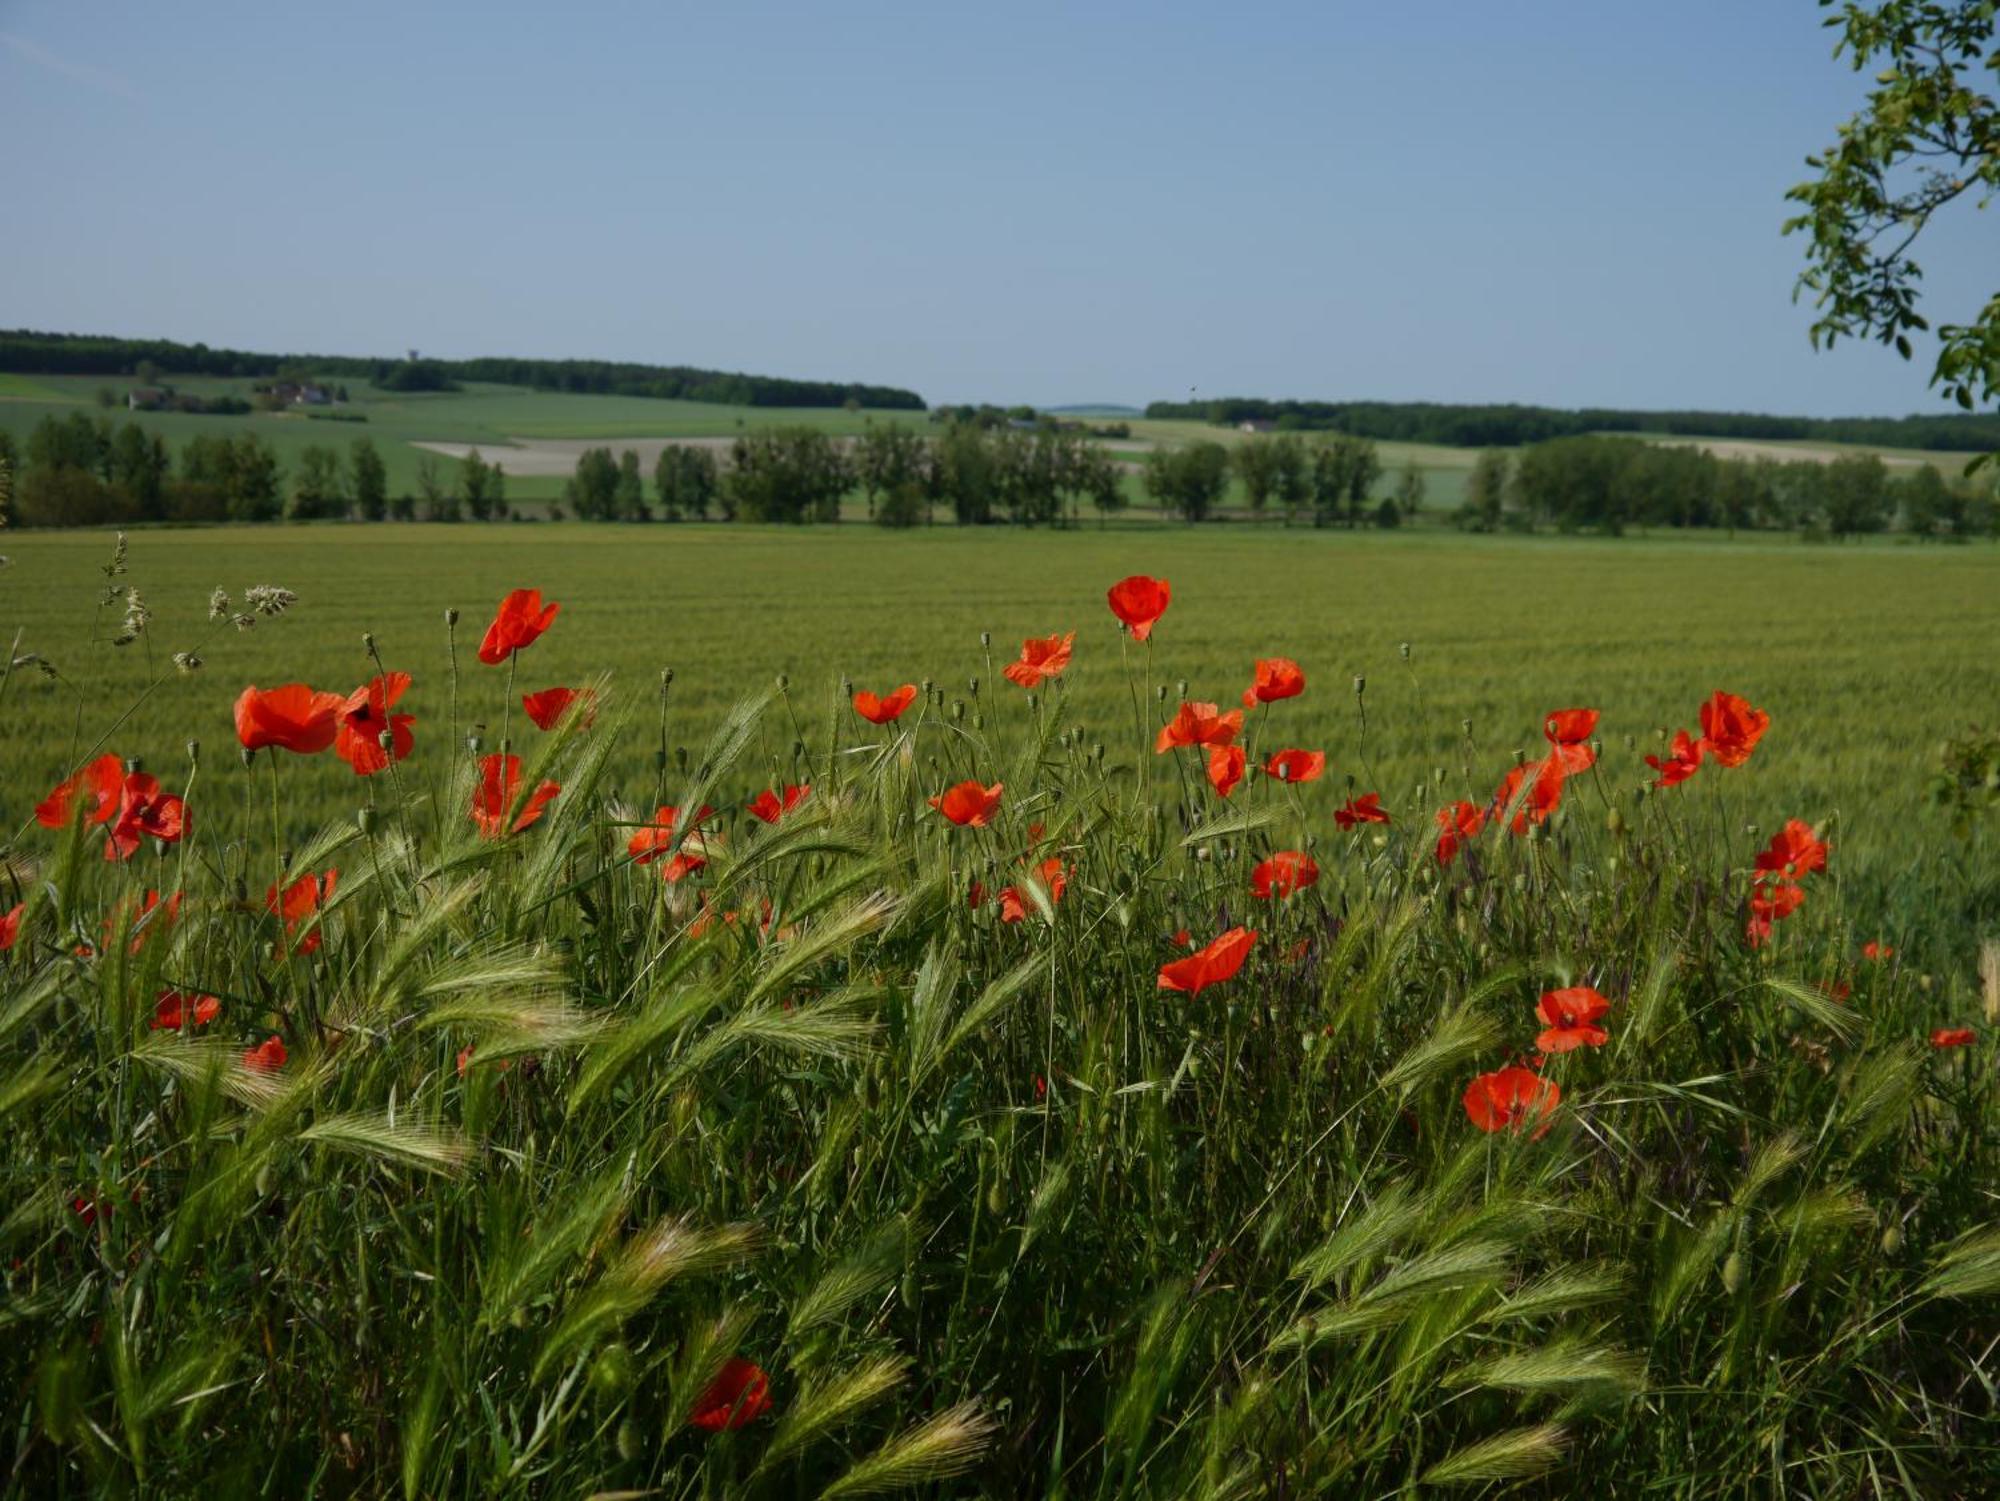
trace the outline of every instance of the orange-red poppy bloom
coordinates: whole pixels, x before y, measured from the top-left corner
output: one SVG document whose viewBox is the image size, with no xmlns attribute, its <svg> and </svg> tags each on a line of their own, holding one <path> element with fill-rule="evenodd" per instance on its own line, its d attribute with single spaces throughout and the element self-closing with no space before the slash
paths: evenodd
<svg viewBox="0 0 2000 1501">
<path fill-rule="evenodd" d="M 1153 627 L 1169 607 L 1172 592 L 1167 580 L 1141 575 L 1135 575 L 1123 579 L 1108 590 L 1107 599 L 1110 609 L 1129 630 L 1135 640 L 1147 640 Z"/>
<path fill-rule="evenodd" d="M 1042 860 L 1035 873 L 1047 894 L 1052 906 L 1060 901 L 1066 889 L 1068 872 L 1059 856 Z M 1002 923 L 1017 923 L 1024 920 L 1028 910 L 1026 897 L 1018 886 L 1011 885 L 1002 889 L 997 899 Z"/>
<path fill-rule="evenodd" d="M 581 702 L 579 728 L 588 728 L 594 723 L 596 712 L 596 695 L 593 688 L 576 689 L 564 686 L 555 686 L 524 695 L 521 701 L 528 718 L 542 731 L 553 730 L 573 704 Z"/>
<path fill-rule="evenodd" d="M 1880 962 L 1887 961 L 1895 955 L 1894 948 L 1878 941 L 1869 941 L 1863 945 L 1861 950 L 1863 957 L 1871 961 Z"/>
<path fill-rule="evenodd" d="M 216 997 L 204 995 L 185 995 L 176 989 L 163 989 L 157 998 L 155 1014 L 151 1024 L 151 1030 L 179 1030 L 191 1019 L 193 1026 L 207 1025 L 221 1013 L 221 1003 Z"/>
<path fill-rule="evenodd" d="M 1213 746 L 1209 749 L 1206 773 L 1208 779 L 1219 795 L 1228 798 L 1241 782 L 1246 771 L 1247 757 L 1242 746 L 1230 744 Z"/>
<path fill-rule="evenodd" d="M 110 821 L 118 813 L 124 790 L 125 774 L 122 761 L 115 754 L 104 754 L 58 784 L 35 809 L 36 820 L 45 827 L 62 828 L 68 823 L 73 798 L 81 791 L 91 799 L 84 807 L 83 820 L 87 825 L 99 825 Z"/>
<path fill-rule="evenodd" d="M 0 916 L 0 952 L 13 948 L 18 940 L 25 903 L 17 903 L 13 908 Z"/>
<path fill-rule="evenodd" d="M 544 607 L 539 589 L 515 589 L 503 599 L 478 651 L 479 660 L 489 665 L 496 665 L 508 659 L 513 653 L 534 643 L 551 625 L 559 610 L 559 604 L 553 602 Z"/>
<path fill-rule="evenodd" d="M 166 843 L 178 842 L 186 831 L 188 820 L 182 799 L 176 795 L 160 793 L 158 780 L 149 774 L 133 773 L 125 777 L 116 821 L 108 834 L 103 857 L 108 860 L 126 860 L 136 853 L 143 839 L 150 837 Z"/>
<path fill-rule="evenodd" d="M 1044 638 L 1029 638 L 1023 641 L 1019 659 L 1003 668 L 1003 675 L 1010 681 L 1024 688 L 1031 689 L 1061 673 L 1069 663 L 1075 634 L 1074 630 L 1066 635 L 1054 635 Z"/>
<path fill-rule="evenodd" d="M 1257 933 L 1239 926 L 1224 933 L 1203 948 L 1183 958 L 1161 965 L 1158 976 L 1158 988 L 1195 995 L 1211 985 L 1227 981 L 1239 972 L 1256 940 Z"/>
<path fill-rule="evenodd" d="M 1541 1052 L 1549 1054 L 1567 1052 L 1583 1046 L 1602 1047 L 1609 1039 L 1608 1032 L 1595 1024 L 1609 1009 L 1611 1003 L 1594 988 L 1581 986 L 1548 991 L 1540 997 L 1536 1012 L 1547 1027 L 1537 1037 L 1537 1046 Z"/>
<path fill-rule="evenodd" d="M 1675 732 L 1667 758 L 1645 755 L 1645 762 L 1660 774 L 1653 786 L 1657 788 L 1671 787 L 1687 780 L 1699 770 L 1706 752 L 1707 742 L 1693 738 L 1684 728 Z"/>
<path fill-rule="evenodd" d="M 866 690 L 856 691 L 853 696 L 853 707 L 861 717 L 878 726 L 893 722 L 907 709 L 917 696 L 919 690 L 915 684 L 905 683 L 888 694 L 879 696 Z"/>
<path fill-rule="evenodd" d="M 1734 768 L 1746 762 L 1771 722 L 1768 712 L 1754 708 L 1738 695 L 1718 691 L 1700 708 L 1699 715 L 1703 733 L 1703 743 L 1721 765 Z"/>
<path fill-rule="evenodd" d="M 1558 755 L 1554 754 L 1544 760 L 1523 762 L 1510 769 L 1497 788 L 1487 816 L 1495 823 L 1505 822 L 1515 835 L 1524 835 L 1530 825 L 1545 822 L 1560 804 L 1566 773 Z"/>
<path fill-rule="evenodd" d="M 1286 850 L 1274 854 L 1254 867 L 1251 877 L 1252 892 L 1261 900 L 1288 897 L 1299 889 L 1317 884 L 1320 873 L 1317 863 L 1304 851 Z"/>
<path fill-rule="evenodd" d="M 1486 813 L 1475 804 L 1462 800 L 1437 812 L 1436 821 L 1440 831 L 1435 850 L 1435 858 L 1440 865 L 1450 865 L 1464 843 L 1478 835 L 1484 827 Z"/>
<path fill-rule="evenodd" d="M 982 786 L 978 781 L 968 780 L 959 783 L 927 801 L 955 826 L 984 827 L 990 823 L 1002 800 L 1003 784 L 997 782 L 990 787 Z"/>
<path fill-rule="evenodd" d="M 279 914 L 287 936 L 327 905 L 333 895 L 338 877 L 338 869 L 330 869 L 318 876 L 308 873 L 288 885 L 281 896 L 275 885 L 266 889 L 266 910 Z M 302 941 L 297 952 L 310 954 L 321 946 L 321 933 L 317 927 Z"/>
<path fill-rule="evenodd" d="M 1205 702 L 1183 702 L 1172 719 L 1158 732 L 1155 748 L 1157 755 L 1175 748 L 1196 745 L 1218 746 L 1232 743 L 1242 727 L 1243 715 L 1240 709 L 1220 714 L 1217 704 Z"/>
<path fill-rule="evenodd" d="M 1268 757 L 1263 769 L 1266 775 L 1280 781 L 1292 784 L 1304 783 L 1318 779 L 1325 769 L 1326 759 L 1324 752 L 1299 749 L 1283 749 Z"/>
<path fill-rule="evenodd" d="M 1969 1026 L 1959 1028 L 1939 1028 L 1932 1031 L 1929 1038 L 1930 1044 L 1935 1049 L 1948 1049 L 1971 1046 L 1976 1040 L 1975 1030 Z"/>
<path fill-rule="evenodd" d="M 1305 677 L 1297 663 L 1286 658 L 1258 659 L 1255 668 L 1253 684 L 1244 692 L 1243 702 L 1247 709 L 1261 703 L 1266 704 L 1299 695 L 1305 689 Z"/>
<path fill-rule="evenodd" d="M 781 793 L 773 789 L 766 789 L 746 805 L 746 811 L 764 823 L 775 824 L 792 811 L 811 794 L 810 785 L 786 785 Z"/>
<path fill-rule="evenodd" d="M 483 838 L 494 839 L 508 832 L 521 832 L 539 820 L 547 806 L 561 791 L 559 783 L 545 780 L 536 786 L 509 823 L 509 814 L 513 813 L 521 784 L 520 757 L 496 752 L 482 757 L 480 763 L 480 781 L 473 794 L 471 814 Z"/>
<path fill-rule="evenodd" d="M 155 931 L 167 931 L 178 921 L 184 901 L 184 892 L 176 890 L 162 902 L 161 894 L 157 889 L 147 888 L 133 911 L 129 899 L 121 899 L 106 915 L 100 927 L 107 944 L 130 911 L 132 934 L 129 945 L 129 953 L 140 953 Z"/>
<path fill-rule="evenodd" d="M 274 746 L 299 754 L 317 754 L 333 744 L 339 729 L 339 716 L 347 700 L 340 694 L 316 691 L 304 684 L 294 683 L 267 690 L 247 686 L 235 703 L 234 716 L 240 744 L 249 751 Z"/>
<path fill-rule="evenodd" d="M 371 775 L 386 769 L 392 760 L 401 761 L 412 751 L 414 715 L 393 713 L 393 708 L 410 686 L 411 678 L 406 672 L 379 675 L 347 696 L 338 713 L 338 727 L 333 749 L 337 757 L 348 763 L 357 775 Z M 385 731 L 391 736 L 391 749 L 385 751 L 380 742 Z"/>
<path fill-rule="evenodd" d="M 1191 949 L 1193 945 L 1192 935 L 1188 929 L 1182 928 L 1175 931 L 1170 937 L 1170 941 L 1173 946 L 1185 949 Z"/>
<path fill-rule="evenodd" d="M 743 1428 L 764 1413 L 770 1405 L 768 1379 L 761 1368 L 742 1357 L 731 1357 L 696 1400 L 688 1415 L 690 1424 L 710 1433 Z"/>
<path fill-rule="evenodd" d="M 274 1033 L 264 1042 L 245 1051 L 242 1056 L 243 1065 L 248 1069 L 259 1072 L 275 1072 L 283 1068 L 288 1060 L 288 1052 L 281 1038 Z"/>
<path fill-rule="evenodd" d="M 1536 1137 L 1548 1130 L 1548 1118 L 1560 1103 L 1560 1086 L 1530 1069 L 1516 1065 L 1476 1076 L 1462 1098 L 1468 1117 L 1478 1128 L 1489 1133 L 1520 1130 L 1523 1126 L 1534 1125 Z"/>
<path fill-rule="evenodd" d="M 1380 805 L 1379 794 L 1371 792 L 1357 799 L 1351 799 L 1333 813 L 1337 826 L 1345 830 L 1350 830 L 1364 823 L 1389 824 L 1392 818 Z"/>
<path fill-rule="evenodd" d="M 1746 928 L 1746 938 L 1752 947 L 1758 947 L 1769 937 L 1774 923 L 1788 917 L 1802 905 L 1804 894 L 1803 887 L 1776 876 L 1767 874 L 1757 878 L 1753 883 L 1749 904 L 1749 918 Z"/>
<path fill-rule="evenodd" d="M 1795 878 L 1825 870 L 1830 846 L 1816 838 L 1811 827 L 1800 820 L 1791 819 L 1773 838 L 1767 848 L 1756 857 L 1755 867 L 1758 872 Z"/>
<path fill-rule="evenodd" d="M 628 851 L 637 865 L 651 864 L 673 846 L 676 826 L 679 815 L 677 807 L 664 805 L 657 809 L 652 823 L 635 831 L 628 842 Z M 707 837 L 700 826 L 715 814 L 712 806 L 704 805 L 695 817 L 677 849 L 662 867 L 662 878 L 669 883 L 677 882 L 687 875 L 700 870 L 706 866 Z"/>
<path fill-rule="evenodd" d="M 1566 774 L 1573 774 L 1587 769 L 1595 762 L 1595 752 L 1589 743 L 1600 718 L 1599 710 L 1588 708 L 1572 708 L 1552 712 L 1545 717 L 1544 728 L 1545 737 L 1553 748 L 1552 759 L 1558 762 Z"/>
</svg>

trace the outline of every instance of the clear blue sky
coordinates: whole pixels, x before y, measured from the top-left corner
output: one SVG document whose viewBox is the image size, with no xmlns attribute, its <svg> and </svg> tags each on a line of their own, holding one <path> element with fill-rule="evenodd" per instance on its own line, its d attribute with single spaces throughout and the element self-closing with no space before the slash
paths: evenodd
<svg viewBox="0 0 2000 1501">
<path fill-rule="evenodd" d="M 1935 409 L 1926 350 L 1912 365 L 1871 344 L 1814 354 L 1791 292 L 1802 246 L 1779 235 L 1784 193 L 1862 95 L 1809 0 L 1204 4 L 543 3 L 262 5 L 0 0 L 0 325 L 168 337 L 265 350 L 610 357 L 910 385 L 932 400 L 1144 401 L 1188 392 L 1876 413 Z M 2000 273 L 2000 210 L 1965 206 L 1926 238 L 1926 311 L 1937 321 L 1973 313 Z"/>
</svg>

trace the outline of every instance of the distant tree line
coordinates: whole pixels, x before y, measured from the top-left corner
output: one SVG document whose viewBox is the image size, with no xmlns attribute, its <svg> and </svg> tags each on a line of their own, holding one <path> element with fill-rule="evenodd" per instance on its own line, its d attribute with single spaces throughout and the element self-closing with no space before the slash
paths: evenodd
<svg viewBox="0 0 2000 1501">
<path fill-rule="evenodd" d="M 1593 436 L 1556 439 L 1523 448 L 1516 456 L 1490 450 L 1480 455 L 1468 480 L 1465 502 L 1452 519 L 1465 530 L 1532 530 L 1542 527 L 1617 535 L 1629 527 L 1795 530 L 1807 536 L 1841 538 L 1898 529 L 1927 540 L 1955 541 L 1994 534 L 2000 515 L 1992 472 L 1948 479 L 1930 464 L 1895 472 L 1874 455 L 1846 455 L 1827 462 L 1726 458 L 1689 446 L 1656 444 L 1630 438 Z"/>
<path fill-rule="evenodd" d="M 1959 452 L 1980 452 L 2000 447 L 2000 414 L 1946 414 L 1883 418 L 1813 418 L 1702 411 L 1573 410 L 1521 405 L 1460 405 L 1425 403 L 1339 402 L 1221 398 L 1194 402 L 1155 402 L 1147 407 L 1147 417 L 1204 421 L 1222 425 L 1269 422 L 1278 431 L 1330 430 L 1383 441 L 1430 443 L 1463 447 L 1511 447 L 1561 437 L 1607 432 L 1772 440 L 1811 439 Z"/>
<path fill-rule="evenodd" d="M 619 395 L 758 406 L 843 407 L 924 411 L 924 401 L 913 391 L 871 384 L 796 380 L 686 367 L 592 360 L 551 360 L 499 357 L 453 360 L 253 353 L 171 341 L 9 330 L 0 332 L 0 371 L 35 374 L 128 375 L 144 364 L 179 374 L 230 377 L 272 376 L 289 369 L 308 369 L 320 375 L 364 379 L 379 389 L 398 391 L 449 390 L 466 381 L 502 383 L 563 392 Z"/>
</svg>

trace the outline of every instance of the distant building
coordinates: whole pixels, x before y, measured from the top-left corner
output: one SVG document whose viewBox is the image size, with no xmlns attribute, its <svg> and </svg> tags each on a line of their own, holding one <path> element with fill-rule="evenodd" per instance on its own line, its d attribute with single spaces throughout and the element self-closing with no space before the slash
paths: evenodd
<svg viewBox="0 0 2000 1501">
<path fill-rule="evenodd" d="M 172 397 L 172 391 L 158 386 L 143 386 L 130 389 L 127 396 L 128 411 L 150 411 L 159 410 L 168 405 Z"/>
<path fill-rule="evenodd" d="M 1271 419 L 1254 418 L 1241 420 L 1238 425 L 1238 430 L 1246 434 L 1261 433 L 1269 433 L 1275 429 L 1275 424 Z"/>
</svg>

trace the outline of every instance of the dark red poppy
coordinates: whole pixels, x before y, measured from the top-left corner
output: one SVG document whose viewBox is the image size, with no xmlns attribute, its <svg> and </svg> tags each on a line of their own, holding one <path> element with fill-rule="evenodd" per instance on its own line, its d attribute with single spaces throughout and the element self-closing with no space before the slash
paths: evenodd
<svg viewBox="0 0 2000 1501">
<path fill-rule="evenodd" d="M 551 603 L 544 607 L 539 589 L 515 589 L 503 599 L 478 651 L 479 660 L 489 665 L 498 665 L 517 651 L 534 643 L 551 625 L 559 610 L 559 604 Z"/>
<path fill-rule="evenodd" d="M 1722 766 L 1734 768 L 1746 762 L 1770 724 L 1770 716 L 1767 712 L 1754 708 L 1737 695 L 1719 691 L 1698 711 L 1703 732 L 1703 744 Z"/>
<path fill-rule="evenodd" d="M 1485 1132 L 1518 1131 L 1524 1126 L 1534 1125 L 1537 1138 L 1548 1130 L 1548 1118 L 1560 1103 L 1560 1086 L 1529 1068 L 1512 1066 L 1476 1076 L 1462 1098 L 1469 1119 Z"/>
<path fill-rule="evenodd" d="M 1864 958 L 1876 962 L 1884 962 L 1892 958 L 1895 953 L 1894 948 L 1879 941 L 1871 941 L 1863 944 L 1861 952 Z"/>
<path fill-rule="evenodd" d="M 58 784 L 35 809 L 36 820 L 45 827 L 60 828 L 68 824 L 72 799 L 81 791 L 92 800 L 86 804 L 82 817 L 85 825 L 100 825 L 109 821 L 117 814 L 123 794 L 125 773 L 122 761 L 115 754 L 104 754 Z"/>
<path fill-rule="evenodd" d="M 1302 694 L 1305 687 L 1305 677 L 1297 663 L 1286 658 L 1259 659 L 1255 667 L 1253 684 L 1244 692 L 1243 702 L 1246 709 Z"/>
<path fill-rule="evenodd" d="M 1582 986 L 1548 991 L 1540 997 L 1536 1012 L 1547 1027 L 1536 1039 L 1540 1052 L 1551 1054 L 1571 1051 L 1577 1048 L 1602 1046 L 1609 1041 L 1608 1031 L 1594 1024 L 1609 1010 L 1610 1002 L 1592 987 Z"/>
<path fill-rule="evenodd" d="M 221 1004 L 218 998 L 205 995 L 185 995 L 176 989 L 163 989 L 157 998 L 155 1014 L 151 1024 L 151 1030 L 179 1030 L 191 1019 L 193 1025 L 200 1026 L 208 1024 L 220 1014 Z"/>
<path fill-rule="evenodd" d="M 546 807 L 561 791 L 560 783 L 546 780 L 538 784 L 508 824 L 509 814 L 513 812 L 521 785 L 521 766 L 519 756 L 495 752 L 482 757 L 480 763 L 480 782 L 473 794 L 471 814 L 483 838 L 494 839 L 508 832 L 519 833 L 538 821 Z"/>
<path fill-rule="evenodd" d="M 12 909 L 0 916 L 0 952 L 13 948 L 18 940 L 25 903 L 17 903 Z"/>
<path fill-rule="evenodd" d="M 1644 761 L 1661 774 L 1653 785 L 1657 788 L 1671 787 L 1687 780 L 1700 769 L 1706 749 L 1706 742 L 1694 739 L 1685 729 L 1676 730 L 1666 759 L 1647 754 Z"/>
<path fill-rule="evenodd" d="M 710 1433 L 743 1428 L 765 1412 L 770 1404 L 768 1380 L 761 1368 L 742 1357 L 730 1357 L 717 1375 L 696 1400 L 688 1415 L 691 1424 Z"/>
<path fill-rule="evenodd" d="M 1448 866 L 1453 862 L 1463 844 L 1478 835 L 1484 826 L 1486 816 L 1483 810 L 1471 802 L 1462 800 L 1437 812 L 1436 821 L 1441 832 L 1436 844 L 1435 857 L 1439 865 Z"/>
<path fill-rule="evenodd" d="M 810 785 L 786 785 L 781 793 L 772 789 L 766 789 L 746 805 L 746 810 L 754 817 L 767 824 L 776 824 L 810 795 Z"/>
<path fill-rule="evenodd" d="M 579 689 L 557 686 L 524 695 L 521 702 L 530 720 L 542 731 L 553 730 L 571 705 L 580 701 L 583 706 L 578 712 L 581 716 L 579 728 L 588 728 L 594 723 L 596 712 L 596 694 L 592 688 Z"/>
<path fill-rule="evenodd" d="M 1304 851 L 1287 850 L 1278 852 L 1255 866 L 1251 876 L 1252 891 L 1260 900 L 1287 897 L 1303 887 L 1309 887 L 1317 883 L 1320 873 L 1317 863 Z"/>
<path fill-rule="evenodd" d="M 1052 906 L 1060 901 L 1066 889 L 1068 873 L 1060 857 L 1051 857 L 1041 862 L 1035 872 Z M 1020 887 L 1011 885 L 999 892 L 998 902 L 1001 921 L 1005 923 L 1018 923 L 1025 919 L 1028 909 L 1027 899 Z"/>
<path fill-rule="evenodd" d="M 986 788 L 976 781 L 966 780 L 927 801 L 955 826 L 984 827 L 990 823 L 1001 802 L 1004 788 L 1001 782 Z"/>
<path fill-rule="evenodd" d="M 340 714 L 347 701 L 341 694 L 316 691 L 304 684 L 295 683 L 267 690 L 247 686 L 235 703 L 234 716 L 240 744 L 251 752 L 271 745 L 299 754 L 317 754 L 333 744 L 338 732 Z"/>
<path fill-rule="evenodd" d="M 1143 575 L 1135 575 L 1124 579 L 1110 588 L 1107 598 L 1110 609 L 1129 630 L 1134 640 L 1147 641 L 1151 630 L 1169 606 L 1171 593 L 1168 581 Z"/>
<path fill-rule="evenodd" d="M 1774 923 L 1788 917 L 1802 905 L 1804 894 L 1802 887 L 1775 875 L 1765 874 L 1754 880 L 1749 901 L 1749 918 L 1746 927 L 1746 938 L 1752 947 L 1758 947 L 1769 937 Z"/>
<path fill-rule="evenodd" d="M 1324 752 L 1299 749 L 1283 749 L 1270 756 L 1263 767 L 1267 776 L 1289 784 L 1305 783 L 1317 780 L 1325 770 L 1326 758 Z"/>
<path fill-rule="evenodd" d="M 123 860 L 131 858 L 146 837 L 166 843 L 179 842 L 188 828 L 188 818 L 182 799 L 175 795 L 161 793 L 157 779 L 149 774 L 131 773 L 126 776 L 117 818 L 110 831 L 104 849 L 104 859 Z"/>
<path fill-rule="evenodd" d="M 1175 931 L 1170 937 L 1170 941 L 1173 946 L 1185 949 L 1192 949 L 1193 941 L 1190 931 L 1184 927 Z"/>
<path fill-rule="evenodd" d="M 986 892 L 983 883 L 975 878 L 970 884 L 967 897 L 967 906 L 975 910 L 985 902 Z"/>
<path fill-rule="evenodd" d="M 1971 1046 L 1976 1040 L 1975 1030 L 1970 1027 L 1933 1029 L 1928 1040 L 1933 1048 L 1943 1050 Z"/>
<path fill-rule="evenodd" d="M 1064 635 L 1052 635 L 1046 638 L 1027 638 L 1022 645 L 1019 659 L 1003 668 L 1003 675 L 1010 681 L 1024 688 L 1031 689 L 1061 673 L 1069 663 L 1075 632 Z"/>
<path fill-rule="evenodd" d="M 338 869 L 330 869 L 317 877 L 308 872 L 287 886 L 281 898 L 276 885 L 266 889 L 266 910 L 280 915 L 286 936 L 310 919 L 330 902 L 338 879 Z M 316 926 L 296 950 L 304 955 L 314 952 L 321 946 L 321 933 Z"/>
<path fill-rule="evenodd" d="M 281 1038 L 273 1034 L 264 1042 L 245 1051 L 242 1056 L 243 1065 L 248 1069 L 258 1072 L 275 1072 L 283 1068 L 288 1060 L 288 1052 Z"/>
<path fill-rule="evenodd" d="M 662 866 L 661 875 L 670 885 L 705 867 L 708 844 L 702 825 L 715 814 L 712 806 L 703 805 L 677 848 Z M 657 809 L 652 823 L 635 831 L 628 842 L 628 851 L 637 865 L 652 863 L 673 846 L 679 813 L 677 807 L 664 805 Z"/>
<path fill-rule="evenodd" d="M 1350 830 L 1364 823 L 1385 825 L 1391 823 L 1391 817 L 1380 805 L 1379 794 L 1371 792 L 1357 799 L 1351 799 L 1333 814 L 1337 826 L 1345 830 Z"/>
<path fill-rule="evenodd" d="M 1219 795 L 1225 798 L 1230 796 L 1243 779 L 1248 759 L 1242 746 L 1231 744 L 1213 746 L 1209 749 L 1206 772 L 1208 779 Z"/>
<path fill-rule="evenodd" d="M 879 696 L 866 690 L 857 691 L 853 696 L 853 707 L 860 716 L 877 726 L 893 722 L 907 709 L 918 695 L 917 685 L 906 683 L 887 694 Z"/>
<path fill-rule="evenodd" d="M 1767 848 L 1756 857 L 1755 866 L 1758 872 L 1795 878 L 1825 870 L 1831 847 L 1815 836 L 1811 826 L 1792 818 L 1773 838 Z"/>
<path fill-rule="evenodd" d="M 1172 720 L 1162 727 L 1156 739 L 1156 755 L 1175 748 L 1196 745 L 1217 746 L 1231 744 L 1242 728 L 1243 714 L 1239 709 L 1220 714 L 1217 704 L 1204 702 L 1183 702 Z"/>
<path fill-rule="evenodd" d="M 1256 940 L 1257 933 L 1239 926 L 1224 933 L 1203 948 L 1182 959 L 1163 964 L 1158 973 L 1158 988 L 1195 995 L 1211 985 L 1228 981 L 1239 972 Z"/>
</svg>

